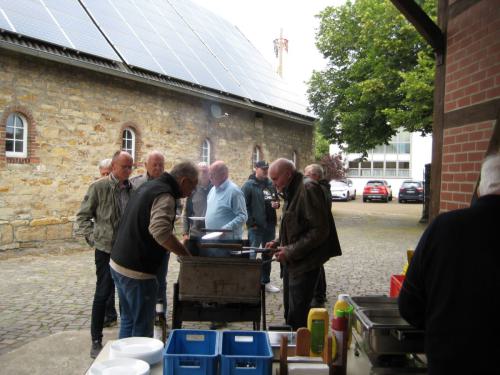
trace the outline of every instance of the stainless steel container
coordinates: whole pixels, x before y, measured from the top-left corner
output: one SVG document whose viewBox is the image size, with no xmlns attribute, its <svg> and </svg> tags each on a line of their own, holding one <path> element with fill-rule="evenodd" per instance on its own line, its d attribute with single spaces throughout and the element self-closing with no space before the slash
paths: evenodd
<svg viewBox="0 0 500 375">
<path fill-rule="evenodd" d="M 360 347 L 368 356 L 372 360 L 382 355 L 393 355 L 424 352 L 424 332 L 413 327 L 403 319 L 400 315 L 396 299 L 385 296 L 363 296 L 361 297 L 351 297 L 350 302 L 354 307 L 353 335 L 357 343 Z"/>
</svg>

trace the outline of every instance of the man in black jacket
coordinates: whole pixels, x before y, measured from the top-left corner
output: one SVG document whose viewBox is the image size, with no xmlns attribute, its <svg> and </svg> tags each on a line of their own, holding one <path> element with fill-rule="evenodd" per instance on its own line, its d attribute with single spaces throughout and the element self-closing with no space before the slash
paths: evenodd
<svg viewBox="0 0 500 375">
<path fill-rule="evenodd" d="M 307 326 L 307 318 L 320 268 L 330 257 L 341 255 L 341 251 L 333 218 L 330 210 L 326 207 L 324 194 L 319 184 L 312 179 L 304 178 L 302 174 L 295 169 L 295 165 L 287 159 L 279 159 L 270 164 L 269 175 L 278 192 L 282 193 L 285 201 L 280 229 L 279 239 L 266 244 L 266 248 L 274 248 L 276 252 L 275 256 L 284 267 L 283 279 L 284 289 L 284 310 L 286 323 L 296 330 L 301 327 Z"/>
<path fill-rule="evenodd" d="M 242 188 L 245 198 L 248 217 L 247 221 L 248 235 L 250 246 L 255 247 L 265 246 L 266 243 L 275 239 L 275 229 L 277 221 L 276 209 L 279 209 L 279 199 L 270 179 L 268 177 L 268 170 L 269 166 L 263 159 L 255 164 L 255 171 L 244 184 Z M 271 263 L 272 255 L 262 254 L 262 258 L 263 262 L 262 267 L 261 283 L 264 285 L 267 292 L 276 293 L 281 290 L 270 283 Z"/>
<path fill-rule="evenodd" d="M 439 215 L 424 232 L 415 251 L 399 296 L 399 307 L 401 315 L 411 324 L 425 330 L 425 347 L 428 363 L 428 374 L 498 374 L 499 370 L 498 359 L 500 351 L 498 340 L 500 336 L 500 327 L 494 320 L 488 321 L 495 315 L 498 298 L 497 294 L 500 289 L 500 245 L 498 232 L 500 228 L 500 154 L 486 159 L 482 167 L 478 192 L 480 197 L 470 208 L 456 210 Z"/>
<path fill-rule="evenodd" d="M 153 337 L 156 295 L 158 286 L 156 275 L 167 250 L 183 257 L 190 254 L 173 233 L 176 210 L 176 199 L 189 196 L 197 185 L 198 175 L 197 167 L 192 162 L 183 162 L 176 165 L 169 174 L 165 172 L 159 177 L 142 185 L 131 199 L 122 218 L 116 239 L 111 252 L 110 268 L 118 293 L 121 306 L 121 321 L 119 338 L 138 336 Z"/>
</svg>

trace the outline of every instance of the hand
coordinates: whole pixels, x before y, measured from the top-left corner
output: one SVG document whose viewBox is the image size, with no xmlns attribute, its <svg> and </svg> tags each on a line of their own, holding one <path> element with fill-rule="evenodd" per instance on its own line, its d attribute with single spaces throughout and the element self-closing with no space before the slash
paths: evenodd
<svg viewBox="0 0 500 375">
<path fill-rule="evenodd" d="M 278 201 L 273 201 L 272 200 L 271 205 L 273 209 L 278 209 L 280 206 L 280 202 Z"/>
<path fill-rule="evenodd" d="M 265 248 L 268 249 L 273 249 L 277 248 L 278 244 L 278 243 L 274 241 L 270 241 L 265 244 Z"/>
<path fill-rule="evenodd" d="M 287 261 L 287 257 L 285 251 L 285 247 L 277 247 L 276 251 L 274 255 L 277 260 L 281 263 L 283 263 Z"/>
<path fill-rule="evenodd" d="M 189 235 L 188 233 L 184 233 L 182 236 L 184 242 L 187 242 L 185 241 L 189 240 Z"/>
</svg>

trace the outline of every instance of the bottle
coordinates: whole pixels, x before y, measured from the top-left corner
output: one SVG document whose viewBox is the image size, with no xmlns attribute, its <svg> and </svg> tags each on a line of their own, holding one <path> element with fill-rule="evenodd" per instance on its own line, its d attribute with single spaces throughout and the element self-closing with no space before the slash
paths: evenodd
<svg viewBox="0 0 500 375">
<path fill-rule="evenodd" d="M 328 325 L 329 319 L 327 310 L 324 308 L 311 308 L 308 315 L 308 322 L 307 327 L 311 334 L 310 356 L 322 356 L 325 348 L 325 340 L 328 335 Z"/>
<path fill-rule="evenodd" d="M 348 303 L 349 298 L 349 294 L 339 294 L 338 299 L 334 305 L 333 314 L 334 318 L 336 315 L 336 311 L 344 311 L 348 320 L 348 327 L 347 331 L 348 335 L 348 343 L 347 348 L 349 349 L 351 344 L 352 336 L 352 324 L 353 320 L 352 317 L 353 307 Z"/>
<path fill-rule="evenodd" d="M 163 301 L 162 300 L 158 300 L 156 304 L 156 310 L 154 326 L 154 338 L 161 340 L 164 344 L 166 341 L 166 322 L 163 305 Z"/>
<path fill-rule="evenodd" d="M 346 375 L 347 366 L 348 330 L 348 319 L 347 317 L 348 313 L 344 310 L 338 309 L 332 320 L 332 326 L 333 338 L 336 342 L 336 351 L 334 359 L 333 359 L 331 368 L 334 375 Z"/>
</svg>

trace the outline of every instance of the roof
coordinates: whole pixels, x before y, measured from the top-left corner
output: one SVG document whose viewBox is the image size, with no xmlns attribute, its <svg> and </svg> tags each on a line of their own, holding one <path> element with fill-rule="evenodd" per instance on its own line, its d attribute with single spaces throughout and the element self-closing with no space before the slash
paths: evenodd
<svg viewBox="0 0 500 375">
<path fill-rule="evenodd" d="M 218 16 L 188 0 L 67 0 L 63 2 L 51 0 L 0 0 L 0 47 L 18 52 L 164 88 L 286 119 L 303 124 L 312 124 L 315 118 L 307 112 L 305 104 L 273 70 L 271 66 L 237 28 Z"/>
</svg>

